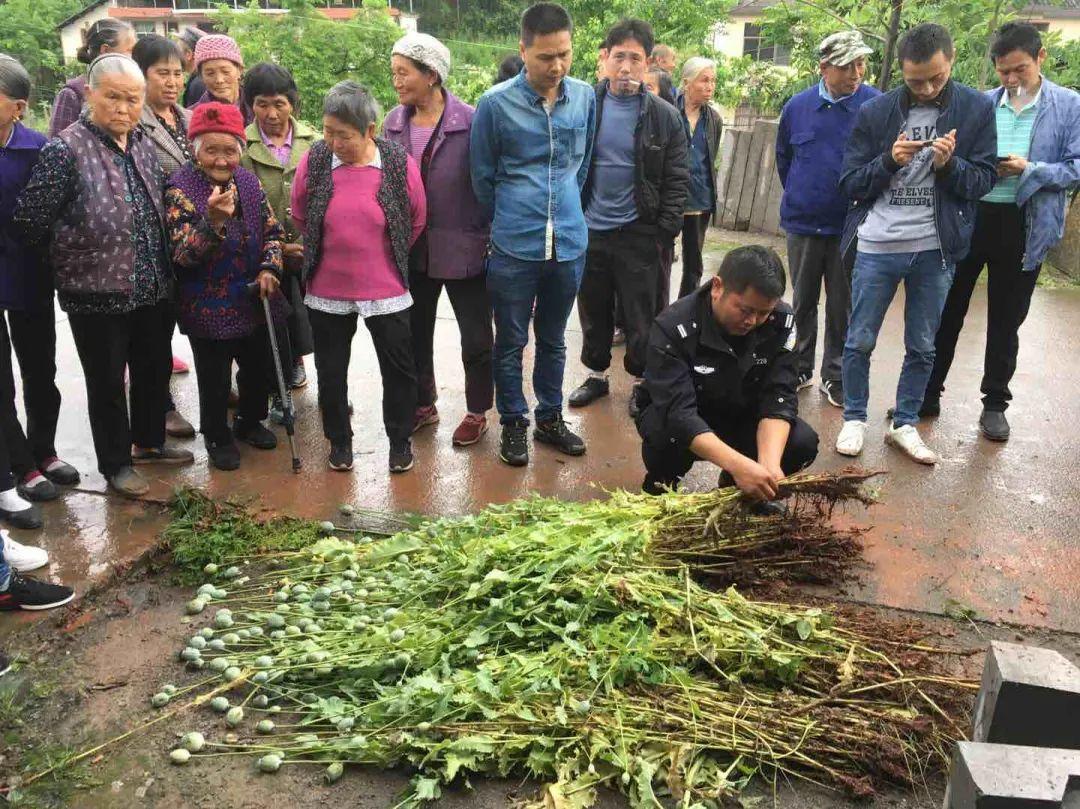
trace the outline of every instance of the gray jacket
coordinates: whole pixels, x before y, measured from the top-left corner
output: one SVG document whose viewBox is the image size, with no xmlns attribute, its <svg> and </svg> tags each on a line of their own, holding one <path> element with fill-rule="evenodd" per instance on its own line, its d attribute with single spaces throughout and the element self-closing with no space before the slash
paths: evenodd
<svg viewBox="0 0 1080 809">
<path fill-rule="evenodd" d="M 1044 77 L 1036 117 L 1032 129 L 1028 165 L 1020 177 L 1017 189 L 1017 204 L 1023 211 L 1027 234 L 1022 266 L 1024 270 L 1034 270 L 1044 259 L 1048 251 L 1062 239 L 1064 232 L 1068 191 L 1080 187 L 1080 94 L 1058 85 Z M 1000 87 L 987 93 L 997 107 L 1004 89 Z"/>
<path fill-rule="evenodd" d="M 167 178 L 175 171 L 185 164 L 187 160 L 174 140 L 160 123 L 148 104 L 144 104 L 139 124 L 146 134 L 155 149 L 160 164 Z M 181 118 L 185 134 L 192 116 L 192 111 L 174 105 L 174 112 Z"/>
</svg>

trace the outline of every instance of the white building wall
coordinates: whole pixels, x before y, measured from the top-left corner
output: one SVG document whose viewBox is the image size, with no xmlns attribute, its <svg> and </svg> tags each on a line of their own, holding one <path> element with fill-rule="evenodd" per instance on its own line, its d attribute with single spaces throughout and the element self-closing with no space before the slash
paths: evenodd
<svg viewBox="0 0 1080 809">
<path fill-rule="evenodd" d="M 65 62 L 77 62 L 77 52 L 83 43 L 82 32 L 86 30 L 94 23 L 109 16 L 109 8 L 115 5 L 115 0 L 111 1 L 93 9 L 60 30 L 63 58 Z"/>
</svg>

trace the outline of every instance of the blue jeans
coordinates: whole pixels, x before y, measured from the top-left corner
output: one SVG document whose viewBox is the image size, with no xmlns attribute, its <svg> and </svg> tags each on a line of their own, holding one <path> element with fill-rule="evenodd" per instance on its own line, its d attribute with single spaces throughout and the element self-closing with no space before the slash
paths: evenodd
<svg viewBox="0 0 1080 809">
<path fill-rule="evenodd" d="M 905 288 L 905 356 L 898 384 L 893 420 L 894 428 L 916 423 L 935 358 L 935 338 L 955 269 L 954 265 L 944 262 L 940 250 L 912 253 L 886 254 L 857 253 L 852 278 L 852 308 L 843 355 L 844 420 L 866 421 L 869 392 L 870 358 L 886 313 L 902 280 Z"/>
<path fill-rule="evenodd" d="M 494 252 L 488 260 L 487 285 L 491 299 L 495 324 L 493 367 L 496 394 L 495 403 L 503 425 L 527 418 L 528 405 L 523 392 L 522 377 L 523 351 L 527 344 L 530 319 L 535 315 L 534 329 L 536 346 L 533 375 L 533 388 L 538 401 L 535 413 L 537 421 L 547 421 L 561 415 L 563 399 L 562 391 L 566 353 L 565 330 L 581 281 L 585 259 L 584 254 L 570 261 L 525 261 Z"/>
<path fill-rule="evenodd" d="M 0 539 L 0 587 L 4 587 L 7 585 L 11 570 L 4 558 L 3 551 L 3 541 Z"/>
</svg>

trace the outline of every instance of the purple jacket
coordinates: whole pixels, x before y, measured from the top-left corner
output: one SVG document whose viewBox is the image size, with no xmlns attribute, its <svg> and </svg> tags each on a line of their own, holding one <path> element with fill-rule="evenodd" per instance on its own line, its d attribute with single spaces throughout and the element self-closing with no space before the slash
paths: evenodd
<svg viewBox="0 0 1080 809">
<path fill-rule="evenodd" d="M 44 136 L 16 122 L 10 142 L 6 147 L 0 143 L 0 308 L 21 311 L 51 311 L 52 301 L 51 280 L 40 251 L 22 245 L 21 238 L 10 228 L 16 200 L 29 179 L 32 170 L 46 141 Z"/>
<path fill-rule="evenodd" d="M 444 89 L 445 107 L 441 123 L 431 148 L 430 162 L 426 167 L 421 163 L 428 206 L 426 231 L 412 250 L 426 252 L 426 272 L 432 279 L 457 280 L 483 275 L 490 223 L 474 194 L 470 174 L 469 142 L 474 109 Z M 383 124 L 384 138 L 402 146 L 411 153 L 410 124 L 413 108 L 399 105 L 389 112 Z M 414 266 L 424 266 L 425 261 L 409 262 Z"/>
<path fill-rule="evenodd" d="M 55 99 L 47 137 L 52 138 L 57 136 L 65 129 L 79 119 L 84 103 L 84 97 L 87 84 L 87 78 L 84 74 L 68 81 L 58 93 Z"/>
</svg>

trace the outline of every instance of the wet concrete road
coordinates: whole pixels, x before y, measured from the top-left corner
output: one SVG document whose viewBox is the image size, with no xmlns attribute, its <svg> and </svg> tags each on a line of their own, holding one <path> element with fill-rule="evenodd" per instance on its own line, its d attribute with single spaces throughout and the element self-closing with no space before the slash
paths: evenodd
<svg viewBox="0 0 1080 809">
<path fill-rule="evenodd" d="M 871 422 L 862 464 L 890 472 L 882 484 L 882 503 L 867 513 L 853 511 L 842 519 L 874 526 L 865 541 L 871 567 L 851 596 L 894 607 L 941 613 L 950 599 L 973 609 L 979 617 L 1080 632 L 1080 486 L 1076 358 L 1080 353 L 1080 291 L 1037 289 L 1024 331 L 1010 417 L 1014 437 L 1006 444 L 993 444 L 978 436 L 979 392 L 985 324 L 985 287 L 975 293 L 940 418 L 923 427 L 926 440 L 945 457 L 936 468 L 920 467 L 882 445 L 885 410 L 891 403 L 902 357 L 902 296 L 892 305 L 874 357 L 871 384 Z M 153 480 L 153 496 L 166 497 L 175 485 L 205 486 L 214 496 L 258 495 L 282 513 L 333 519 L 338 503 L 349 501 L 376 508 L 458 514 L 532 493 L 572 498 L 594 497 L 601 487 L 639 487 L 643 476 L 637 436 L 626 410 L 629 381 L 621 367 L 622 349 L 616 349 L 611 396 L 567 417 L 588 442 L 588 455 L 575 460 L 538 445 L 529 468 L 512 470 L 497 459 L 497 425 L 476 447 L 453 449 L 449 437 L 465 410 L 456 325 L 445 297 L 436 334 L 441 423 L 415 437 L 416 468 L 405 476 L 387 473 L 387 442 L 380 419 L 380 380 L 370 340 L 362 328 L 354 344 L 350 386 L 357 457 L 352 474 L 329 471 L 318 414 L 312 361 L 307 361 L 312 383 L 296 396 L 299 413 L 298 440 L 305 467 L 300 475 L 293 475 L 282 429 L 280 448 L 269 453 L 243 447 L 243 466 L 235 473 L 210 472 L 201 439 L 186 442 L 196 453 L 195 465 L 180 468 L 144 467 Z M 80 587 L 147 549 L 166 520 L 159 509 L 96 494 L 70 493 L 45 507 L 46 528 L 37 532 L 15 531 L 17 540 L 46 546 L 53 555 L 52 575 Z M 57 448 L 84 473 L 83 487 L 104 491 L 104 481 L 96 471 L 88 424 L 84 383 L 65 317 L 58 311 L 59 379 L 63 400 Z M 817 469 L 839 469 L 848 463 L 831 449 L 841 422 L 840 411 L 828 405 L 815 387 L 801 393 L 801 414 L 822 434 Z M 585 376 L 578 358 L 581 339 L 576 313 L 570 323 L 565 391 L 569 392 Z M 181 411 L 197 424 L 197 385 L 193 373 L 173 378 L 173 389 Z M 705 487 L 715 482 L 715 471 L 699 463 L 687 481 Z M 186 339 L 176 336 L 175 352 L 191 360 Z"/>
</svg>

